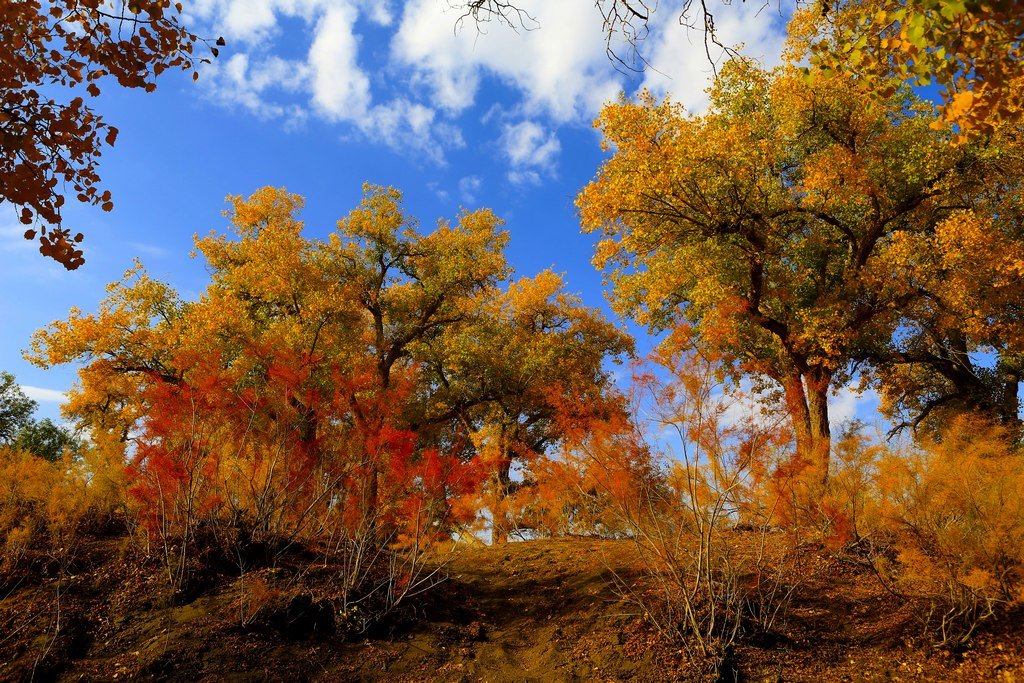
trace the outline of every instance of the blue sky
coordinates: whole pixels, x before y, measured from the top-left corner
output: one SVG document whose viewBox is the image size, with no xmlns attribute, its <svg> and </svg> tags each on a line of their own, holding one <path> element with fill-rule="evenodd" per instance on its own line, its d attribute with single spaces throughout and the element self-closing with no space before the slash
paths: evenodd
<svg viewBox="0 0 1024 683">
<path fill-rule="evenodd" d="M 688 33 L 668 7 L 654 16 L 653 30 L 643 49 L 654 69 L 630 77 L 616 70 L 606 56 L 599 15 L 590 0 L 527 0 L 523 4 L 537 20 L 536 29 L 516 31 L 491 23 L 482 34 L 470 22 L 457 29 L 458 14 L 443 0 L 200 0 L 191 4 L 190 25 L 203 35 L 226 37 L 227 46 L 195 85 L 185 75 L 165 75 L 152 95 L 109 86 L 93 104 L 120 132 L 116 147 L 105 152 L 99 171 L 117 206 L 111 214 L 68 202 L 65 225 L 85 233 L 86 265 L 72 273 L 40 257 L 21 234 L 13 208 L 0 206 L 1 368 L 12 372 L 41 407 L 41 416 L 56 416 L 61 396 L 74 380 L 74 368 L 40 371 L 20 358 L 33 331 L 65 316 L 72 306 L 94 311 L 106 283 L 116 280 L 137 256 L 154 276 L 169 281 L 186 297 L 195 296 L 207 283 L 203 263 L 189 258 L 193 234 L 225 229 L 224 196 L 249 193 L 264 185 L 283 186 L 306 197 L 305 228 L 310 236 L 324 236 L 358 201 L 363 181 L 396 186 L 405 192 L 407 209 L 426 225 L 466 207 L 489 206 L 505 220 L 512 237 L 508 254 L 519 275 L 531 275 L 547 267 L 566 274 L 568 285 L 592 305 L 606 307 L 600 276 L 589 263 L 594 238 L 581 234 L 572 201 L 595 173 L 603 155 L 591 123 L 603 102 L 642 87 L 677 98 L 692 110 L 701 111 L 710 70 L 700 34 Z M 744 53 L 777 63 L 785 24 L 777 9 L 739 3 L 720 9 L 719 32 L 727 44 L 745 43 Z M 851 399 L 840 396 L 837 407 L 844 414 Z"/>
</svg>

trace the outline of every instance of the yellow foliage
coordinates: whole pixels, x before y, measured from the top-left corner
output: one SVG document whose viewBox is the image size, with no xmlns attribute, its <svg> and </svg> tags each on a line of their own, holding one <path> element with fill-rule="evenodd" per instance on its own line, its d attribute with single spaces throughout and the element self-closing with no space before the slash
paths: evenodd
<svg viewBox="0 0 1024 683">
<path fill-rule="evenodd" d="M 68 460 L 52 463 L 27 452 L 0 448 L 0 547 L 5 551 L 0 569 L 6 570 L 15 567 L 26 554 L 36 547 L 45 548 L 52 556 L 61 557 L 73 550 L 82 529 L 95 518 L 101 507 L 93 498 L 90 484 L 79 469 L 79 464 Z"/>
<path fill-rule="evenodd" d="M 860 438 L 848 445 L 845 462 L 830 482 L 827 499 L 853 524 L 853 535 L 875 549 L 891 548 L 895 562 L 887 561 L 885 552 L 874 558 L 883 577 L 892 582 L 892 588 L 917 602 L 925 628 L 942 645 L 961 645 L 971 637 L 979 623 L 1007 605 L 1021 604 L 1024 585 L 1024 457 L 1013 448 L 1006 429 L 973 416 L 961 416 L 949 424 L 939 437 L 927 438 L 917 445 L 893 450 Z"/>
<path fill-rule="evenodd" d="M 786 57 L 792 63 L 810 61 L 815 75 L 839 72 L 856 75 L 852 85 L 865 97 L 884 96 L 900 84 L 922 85 L 936 83 L 943 101 L 935 128 L 954 128 L 959 143 L 981 137 L 1002 126 L 1018 126 L 1024 108 L 1021 34 L 1024 24 L 1018 3 L 1011 1 L 986 2 L 899 0 L 837 0 L 826 5 L 810 4 L 798 9 L 790 23 Z"/>
</svg>

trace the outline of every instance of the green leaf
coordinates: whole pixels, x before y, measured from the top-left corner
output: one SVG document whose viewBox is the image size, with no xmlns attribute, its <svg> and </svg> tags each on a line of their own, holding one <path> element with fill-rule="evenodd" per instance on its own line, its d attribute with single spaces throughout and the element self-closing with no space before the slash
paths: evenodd
<svg viewBox="0 0 1024 683">
<path fill-rule="evenodd" d="M 942 0 L 939 4 L 939 10 L 942 17 L 950 21 L 966 13 L 967 9 L 966 4 L 963 0 Z"/>
<path fill-rule="evenodd" d="M 924 37 L 925 29 L 923 20 L 919 22 L 913 20 L 908 26 L 906 34 L 908 42 L 919 48 L 924 48 L 925 46 Z M 920 15 L 916 15 L 914 20 L 921 18 Z"/>
</svg>

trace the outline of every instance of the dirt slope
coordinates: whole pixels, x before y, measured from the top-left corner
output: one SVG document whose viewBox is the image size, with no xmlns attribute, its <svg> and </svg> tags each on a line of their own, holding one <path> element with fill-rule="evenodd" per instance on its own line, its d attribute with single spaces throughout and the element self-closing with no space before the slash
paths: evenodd
<svg viewBox="0 0 1024 683">
<path fill-rule="evenodd" d="M 679 652 L 660 643 L 633 606 L 612 587 L 613 572 L 628 583 L 638 582 L 636 550 L 626 541 L 553 540 L 464 549 L 449 566 L 449 579 L 366 640 L 348 643 L 306 619 L 276 629 L 271 622 L 240 623 L 240 599 L 244 586 L 236 579 L 217 583 L 173 606 L 159 596 L 162 579 L 155 567 L 141 567 L 122 542 L 107 539 L 86 548 L 63 581 L 45 575 L 55 569 L 43 567 L 34 580 L 0 589 L 0 680 L 355 681 L 519 681 L 689 680 L 693 671 Z M 1024 619 L 1000 624 L 981 635 L 974 650 L 960 655 L 930 653 L 915 644 L 916 625 L 907 606 L 889 596 L 867 572 L 822 553 L 817 557 L 787 619 L 773 638 L 737 646 L 733 660 L 742 681 L 1024 681 Z"/>
<path fill-rule="evenodd" d="M 635 607 L 624 603 L 612 588 L 611 568 L 621 571 L 629 564 L 633 548 L 629 543 L 563 540 L 511 544 L 496 548 L 476 548 L 458 558 L 451 567 L 451 575 L 443 593 L 435 603 L 429 627 L 417 629 L 393 663 L 386 653 L 380 671 L 366 666 L 358 673 L 367 679 L 424 680 L 430 676 L 440 680 L 489 682 L 624 679 L 652 680 L 661 677 L 649 654 L 628 641 L 647 637 L 636 621 Z"/>
</svg>

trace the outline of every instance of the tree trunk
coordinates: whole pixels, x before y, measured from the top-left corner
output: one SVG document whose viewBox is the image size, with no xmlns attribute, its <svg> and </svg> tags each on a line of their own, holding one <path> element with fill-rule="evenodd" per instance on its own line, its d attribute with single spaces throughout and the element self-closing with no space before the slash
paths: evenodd
<svg viewBox="0 0 1024 683">
<path fill-rule="evenodd" d="M 801 376 L 795 373 L 784 378 L 783 382 L 786 408 L 792 422 L 795 436 L 797 457 L 808 457 L 811 451 L 811 421 L 806 394 Z"/>
<path fill-rule="evenodd" d="M 492 517 L 492 528 L 491 541 L 492 545 L 504 544 L 508 541 L 509 529 L 509 521 L 504 509 L 504 503 L 508 492 L 510 481 L 511 458 L 507 457 L 506 449 L 502 446 L 502 456 L 492 477 L 492 503 L 491 507 Z"/>
<path fill-rule="evenodd" d="M 379 488 L 377 454 L 372 452 L 367 448 L 366 437 L 372 429 L 365 417 L 361 408 L 353 396 L 350 400 L 350 404 L 356 425 L 356 433 L 361 435 L 364 441 L 361 447 L 359 462 L 361 476 L 358 483 L 359 493 L 359 514 L 358 527 L 353 531 L 359 536 L 373 543 L 378 535 L 378 492 Z"/>
<path fill-rule="evenodd" d="M 378 507 L 378 475 L 376 463 L 368 462 L 365 466 L 364 480 L 361 494 L 361 529 L 366 538 L 370 540 L 374 539 L 377 535 L 379 521 L 377 517 Z"/>
<path fill-rule="evenodd" d="M 810 450 L 808 455 L 815 475 L 821 482 L 827 481 L 829 473 L 831 442 L 828 401 L 828 391 L 831 380 L 830 373 L 822 371 L 813 371 L 807 374 L 807 384 L 808 410 L 810 418 L 811 437 Z"/>
<path fill-rule="evenodd" d="M 1001 410 L 1003 423 L 1012 431 L 1015 437 L 1019 438 L 1022 428 L 1020 416 L 1019 385 L 1022 374 L 1018 371 L 1014 369 L 1004 371 L 1004 379 Z"/>
<path fill-rule="evenodd" d="M 785 394 L 786 408 L 793 424 L 796 443 L 796 454 L 798 458 L 808 463 L 815 477 L 821 481 L 827 480 L 831 446 L 831 439 L 828 406 L 828 391 L 831 380 L 830 373 L 820 370 L 812 370 L 803 375 L 794 373 L 784 378 L 783 385 Z"/>
</svg>

